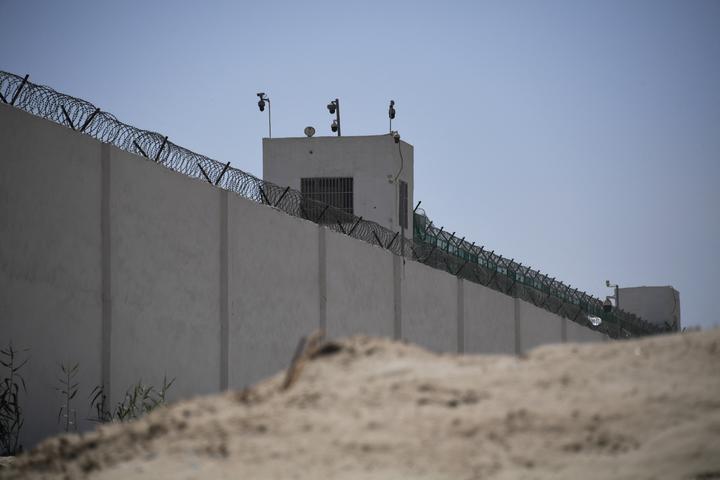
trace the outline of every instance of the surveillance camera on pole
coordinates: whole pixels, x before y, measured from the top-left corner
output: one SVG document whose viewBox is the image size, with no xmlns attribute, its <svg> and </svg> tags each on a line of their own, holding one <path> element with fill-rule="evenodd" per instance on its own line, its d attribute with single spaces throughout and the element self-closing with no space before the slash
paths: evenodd
<svg viewBox="0 0 720 480">
<path fill-rule="evenodd" d="M 331 115 L 335 114 L 336 116 L 331 125 L 331 131 L 336 132 L 338 137 L 341 136 L 340 112 L 339 99 L 336 98 L 335 100 L 330 102 L 327 106 L 328 111 Z"/>
<path fill-rule="evenodd" d="M 610 300 L 611 297 L 614 301 L 614 309 L 616 312 L 615 317 L 617 324 L 617 338 L 621 338 L 622 336 L 621 317 L 617 314 L 619 314 L 619 284 L 613 284 L 608 280 L 606 280 L 606 287 L 614 289 L 614 296 L 607 296 L 605 301 L 609 306 L 610 310 L 604 310 L 607 312 L 612 310 L 613 306 Z M 602 307 L 605 309 L 605 303 Z"/>
<path fill-rule="evenodd" d="M 264 92 L 260 92 L 256 94 L 259 98 L 258 105 L 260 112 L 264 112 L 266 101 L 268 106 L 268 118 L 269 134 L 269 138 L 272 138 L 271 123 L 271 103 L 269 97 L 268 98 Z"/>
<path fill-rule="evenodd" d="M 606 280 L 606 287 L 615 289 L 614 290 L 614 296 L 610 296 L 607 298 L 612 298 L 614 301 L 614 306 L 617 310 L 619 307 L 619 285 L 617 284 L 613 284 L 608 280 Z"/>
<path fill-rule="evenodd" d="M 392 134 L 392 121 L 395 117 L 396 115 L 396 111 L 394 107 L 395 103 L 394 100 L 390 100 L 390 103 L 388 112 L 390 127 L 389 125 L 389 130 Z"/>
</svg>

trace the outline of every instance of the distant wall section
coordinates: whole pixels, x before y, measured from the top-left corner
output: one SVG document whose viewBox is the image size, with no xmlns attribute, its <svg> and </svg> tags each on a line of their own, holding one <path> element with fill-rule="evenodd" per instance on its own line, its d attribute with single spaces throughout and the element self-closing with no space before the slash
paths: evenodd
<svg viewBox="0 0 720 480">
<path fill-rule="evenodd" d="M 680 299 L 679 292 L 670 286 L 643 286 L 637 287 L 619 288 L 620 307 L 624 310 L 632 313 L 652 323 L 663 327 L 668 325 L 673 326 L 675 330 L 681 330 L 681 322 Z"/>
</svg>

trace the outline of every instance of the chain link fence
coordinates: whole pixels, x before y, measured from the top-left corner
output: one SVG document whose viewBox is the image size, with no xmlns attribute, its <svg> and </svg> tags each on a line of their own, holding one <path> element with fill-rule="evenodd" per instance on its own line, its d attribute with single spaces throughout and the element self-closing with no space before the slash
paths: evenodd
<svg viewBox="0 0 720 480">
<path fill-rule="evenodd" d="M 84 100 L 60 93 L 49 87 L 35 84 L 24 77 L 0 70 L 0 100 L 24 111 L 60 124 L 131 153 L 141 155 L 165 167 L 191 177 L 203 180 L 253 201 L 271 206 L 288 214 L 321 224 L 328 228 L 378 246 L 391 252 L 448 272 L 453 275 L 520 298 L 585 326 L 602 332 L 614 338 L 646 335 L 661 332 L 660 328 L 622 311 L 604 312 L 600 300 L 529 268 L 461 240 L 433 226 L 423 214 L 416 214 L 413 239 L 400 238 L 400 234 L 373 222 L 303 196 L 301 192 L 265 181 L 243 171 L 177 145 L 160 133 L 141 129 L 121 122 L 113 115 Z M 588 317 L 600 317 L 603 322 L 594 327 Z"/>
</svg>

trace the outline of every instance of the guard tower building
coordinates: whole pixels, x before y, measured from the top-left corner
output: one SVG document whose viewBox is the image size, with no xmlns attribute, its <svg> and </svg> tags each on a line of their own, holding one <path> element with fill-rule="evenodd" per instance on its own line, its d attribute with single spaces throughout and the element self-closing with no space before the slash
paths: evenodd
<svg viewBox="0 0 720 480">
<path fill-rule="evenodd" d="M 403 230 L 404 237 L 412 236 L 413 220 L 413 183 L 414 175 L 413 146 L 401 140 L 397 141 L 391 134 L 366 136 L 315 137 L 263 139 L 263 179 L 280 186 L 287 186 L 302 192 L 305 197 L 321 201 L 349 213 L 377 223 L 384 227 L 397 232 Z"/>
</svg>

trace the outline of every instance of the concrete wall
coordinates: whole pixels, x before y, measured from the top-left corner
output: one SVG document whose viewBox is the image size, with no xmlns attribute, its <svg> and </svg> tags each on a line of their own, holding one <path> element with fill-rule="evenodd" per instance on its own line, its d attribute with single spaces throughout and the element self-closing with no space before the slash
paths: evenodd
<svg viewBox="0 0 720 480">
<path fill-rule="evenodd" d="M 220 217 L 219 212 L 220 190 L 209 188 L 199 181 L 180 175 L 169 175 L 167 170 L 150 161 L 111 147 L 110 156 L 110 219 L 111 239 L 110 268 L 112 291 L 112 325 L 110 371 L 112 405 L 120 401 L 127 387 L 140 379 L 160 386 L 164 374 L 177 379 L 169 394 L 171 399 L 201 393 L 217 391 L 220 385 L 219 374 L 207 374 L 219 371 L 220 356 L 216 352 L 220 334 L 219 309 Z"/>
<path fill-rule="evenodd" d="M 229 312 L 229 387 L 243 388 L 288 366 L 299 338 L 318 329 L 320 325 L 318 230 L 316 225 L 234 195 L 229 194 Z"/>
<path fill-rule="evenodd" d="M 439 352 L 518 353 L 544 343 L 598 339 L 598 334 L 534 306 L 370 245 L 171 171 L 144 158 L 124 152 L 50 122 L 0 104 L 0 322 L 0 345 L 14 344 L 30 350 L 31 361 L 24 370 L 28 390 L 23 441 L 27 447 L 61 429 L 55 420 L 60 399 L 55 390 L 59 362 L 80 362 L 80 390 L 75 404 L 81 429 L 89 428 L 87 396 L 96 385 L 104 385 L 115 404 L 130 385 L 140 380 L 159 386 L 164 374 L 177 378 L 169 399 L 246 386 L 287 367 L 299 338 L 323 326 L 332 337 L 358 333 L 400 337 Z"/>
<path fill-rule="evenodd" d="M 31 359 L 21 371 L 26 382 L 28 394 L 24 396 L 25 421 L 21 441 L 27 448 L 49 434 L 61 431 L 57 418 L 61 397 L 55 390 L 60 372 L 59 363 L 80 364 L 77 379 L 81 385 L 78 398 L 87 398 L 94 386 L 100 384 L 101 328 L 101 242 L 100 219 L 101 184 L 100 143 L 62 127 L 2 105 L 0 109 L 0 241 L 0 345 L 4 350 L 11 340 L 15 348 L 30 350 L 20 355 Z M 81 428 L 87 428 L 86 409 L 80 409 L 77 416 Z"/>
<path fill-rule="evenodd" d="M 357 333 L 393 337 L 394 301 L 393 278 L 393 254 L 367 243 L 327 230 L 325 234 L 326 247 L 327 289 L 327 334 L 333 337 L 345 336 Z"/>
<path fill-rule="evenodd" d="M 468 353 L 494 353 L 515 354 L 515 300 L 509 296 L 475 283 L 464 281 L 464 339 L 463 352 Z"/>
<path fill-rule="evenodd" d="M 281 186 L 287 186 L 300 191 L 302 177 L 354 177 L 354 214 L 375 222 L 394 231 L 399 231 L 398 183 L 388 182 L 399 174 L 399 179 L 408 183 L 408 231 L 412 233 L 412 221 L 414 174 L 413 147 L 402 140 L 399 145 L 402 150 L 402 159 L 398 147 L 390 135 L 359 136 L 263 139 L 263 179 Z"/>
<path fill-rule="evenodd" d="M 676 330 L 681 330 L 681 317 L 679 292 L 670 286 L 643 286 L 639 287 L 619 288 L 619 295 L 620 301 L 619 306 L 621 309 L 634 314 L 653 324 L 665 327 L 666 324 L 675 326 Z"/>
<path fill-rule="evenodd" d="M 423 346 L 437 352 L 458 352 L 458 310 L 457 306 L 458 279 L 444 272 L 413 261 L 406 261 L 402 273 L 402 319 L 401 334 L 403 339 Z"/>
<path fill-rule="evenodd" d="M 544 344 L 563 342 L 564 338 L 565 319 L 530 303 L 515 298 L 517 313 L 517 335 L 518 343 L 516 349 L 516 353 L 525 353 L 535 347 Z"/>
<path fill-rule="evenodd" d="M 566 342 L 582 343 L 603 341 L 605 339 L 605 335 L 600 332 L 591 329 L 578 324 L 568 319 L 564 319 L 566 332 Z"/>
</svg>

